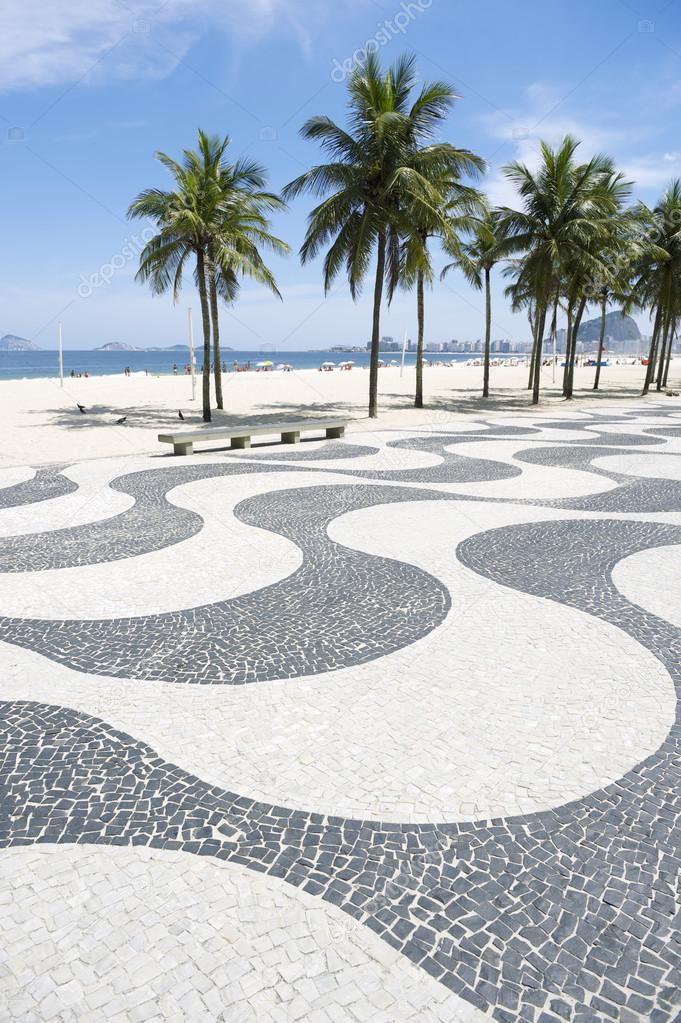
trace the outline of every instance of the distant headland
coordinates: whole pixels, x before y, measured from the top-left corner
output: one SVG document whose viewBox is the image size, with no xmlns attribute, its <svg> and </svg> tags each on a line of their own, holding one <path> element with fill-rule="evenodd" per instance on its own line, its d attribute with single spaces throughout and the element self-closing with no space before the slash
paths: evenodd
<svg viewBox="0 0 681 1023">
<path fill-rule="evenodd" d="M 27 339 L 11 334 L 5 334 L 0 340 L 0 351 L 5 352 L 36 351 L 41 350 L 39 346 Z"/>
</svg>

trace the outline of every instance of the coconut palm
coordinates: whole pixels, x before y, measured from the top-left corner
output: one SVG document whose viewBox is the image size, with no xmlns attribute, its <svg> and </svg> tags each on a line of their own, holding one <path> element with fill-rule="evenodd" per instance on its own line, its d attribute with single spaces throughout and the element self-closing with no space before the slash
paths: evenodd
<svg viewBox="0 0 681 1023">
<path fill-rule="evenodd" d="M 184 268 L 189 259 L 195 259 L 194 276 L 200 299 L 203 339 L 203 420 L 211 421 L 210 384 L 211 330 L 206 271 L 207 236 L 203 213 L 203 195 L 196 179 L 189 179 L 178 165 L 163 153 L 156 153 L 157 158 L 173 173 L 177 187 L 174 191 L 148 189 L 139 194 L 129 207 L 128 216 L 144 218 L 154 223 L 158 229 L 141 252 L 137 279 L 149 283 L 153 294 L 161 294 L 172 289 L 174 302 L 179 296 Z"/>
<path fill-rule="evenodd" d="M 675 180 L 670 185 L 652 211 L 641 206 L 641 215 L 648 223 L 650 242 L 635 264 L 632 294 L 638 307 L 647 307 L 654 310 L 654 325 L 643 392 L 647 393 L 657 374 L 657 390 L 661 389 L 665 382 L 677 322 L 681 314 L 681 181 Z"/>
<path fill-rule="evenodd" d="M 621 209 L 623 199 L 629 194 L 630 184 L 612 170 L 605 175 L 601 184 L 603 195 L 610 194 L 614 205 L 614 212 L 605 219 L 598 219 L 590 224 L 593 234 L 589 244 L 601 267 L 596 279 L 587 271 L 582 253 L 578 253 L 576 259 L 570 259 L 566 267 L 563 285 L 568 322 L 565 368 L 563 378 L 563 395 L 567 400 L 573 396 L 576 353 L 581 322 L 587 307 L 595 298 L 601 306 L 601 336 L 597 361 L 596 384 L 600 379 L 600 364 L 604 339 L 604 317 L 602 299 L 605 293 L 606 302 L 613 300 L 626 301 L 632 259 L 638 248 L 637 234 L 640 230 L 639 218 L 633 211 Z"/>
<path fill-rule="evenodd" d="M 431 238 L 438 237 L 450 254 L 463 258 L 462 236 L 474 230 L 475 216 L 484 209 L 484 199 L 479 191 L 460 182 L 457 177 L 461 168 L 474 177 L 484 169 L 484 162 L 478 157 L 466 150 L 458 150 L 457 163 L 451 167 L 454 177 L 437 178 L 431 183 L 444 198 L 440 207 L 434 215 L 430 214 L 424 218 L 424 210 L 408 211 L 401 249 L 400 283 L 407 289 L 415 288 L 417 307 L 417 339 L 416 362 L 415 407 L 423 408 L 423 353 L 425 310 L 425 286 L 433 283 L 433 272 L 429 242 Z"/>
<path fill-rule="evenodd" d="M 323 115 L 311 118 L 300 131 L 304 138 L 319 142 L 331 161 L 311 168 L 286 186 L 283 193 L 288 200 L 308 191 L 324 200 L 310 212 L 306 236 L 300 251 L 302 263 L 310 261 L 329 245 L 323 263 L 324 287 L 327 292 L 344 269 L 353 299 L 357 298 L 375 254 L 369 395 L 369 417 L 377 416 L 378 369 L 381 307 L 384 289 L 389 302 L 400 277 L 400 230 L 404 227 L 407 208 L 423 222 L 436 215 L 443 198 L 430 182 L 451 165 L 455 148 L 447 144 L 433 141 L 434 134 L 443 121 L 456 97 L 451 87 L 443 82 L 426 83 L 415 95 L 416 75 L 414 57 L 404 56 L 384 73 L 375 54 L 370 54 L 365 65 L 356 69 L 348 84 L 349 114 L 347 130 Z"/>
<path fill-rule="evenodd" d="M 203 420 L 211 421 L 210 392 L 211 336 L 213 332 L 217 405 L 223 407 L 221 380 L 217 296 L 231 303 L 237 297 L 241 276 L 251 276 L 278 294 L 272 274 L 263 263 L 257 245 L 264 244 L 278 252 L 287 251 L 287 246 L 269 233 L 268 212 L 282 207 L 281 199 L 261 190 L 265 175 L 258 165 L 242 160 L 231 166 L 223 158 L 230 140 L 211 137 L 198 131 L 199 151 L 185 150 L 182 163 L 159 151 L 155 155 L 174 178 L 175 190 L 147 189 L 130 204 L 127 216 L 144 218 L 153 222 L 159 229 L 142 250 L 137 278 L 150 283 L 153 293 L 160 294 L 172 289 L 175 302 L 179 296 L 188 260 L 194 260 L 194 277 L 200 300 L 203 336 Z"/>
<path fill-rule="evenodd" d="M 269 214 L 283 209 L 285 205 L 278 195 L 265 191 L 266 175 L 263 167 L 252 160 L 240 159 L 231 165 L 224 157 L 230 141 L 228 137 L 209 136 L 200 130 L 198 134 L 199 152 L 185 151 L 185 164 L 202 184 L 207 201 L 206 218 L 210 229 L 206 257 L 206 265 L 213 343 L 213 358 L 217 408 L 223 409 L 218 301 L 218 296 L 230 304 L 237 299 L 241 277 L 247 277 L 268 287 L 277 297 L 281 298 L 273 275 L 263 261 L 259 248 L 264 246 L 279 254 L 289 253 L 289 246 L 270 232 Z"/>
<path fill-rule="evenodd" d="M 494 266 L 513 251 L 514 243 L 505 234 L 502 220 L 497 212 L 486 207 L 478 217 L 471 219 L 471 238 L 462 244 L 458 259 L 444 268 L 441 275 L 442 279 L 454 267 L 460 267 L 469 283 L 480 291 L 484 286 L 485 296 L 485 334 L 483 380 L 483 398 L 489 397 L 490 352 L 491 342 L 491 273 Z"/>
<path fill-rule="evenodd" d="M 549 306 L 559 289 L 567 302 L 569 330 L 564 388 L 567 398 L 571 394 L 576 338 L 575 327 L 581 317 L 584 282 L 600 276 L 607 276 L 608 268 L 599 251 L 599 243 L 607 234 L 607 220 L 617 213 L 631 186 L 615 173 L 611 160 L 599 154 L 584 164 L 576 164 L 575 155 L 579 143 L 567 135 L 555 150 L 542 141 L 540 149 L 541 161 L 538 171 L 534 172 L 522 163 L 514 163 L 503 169 L 507 177 L 516 187 L 524 207 L 519 211 L 503 208 L 501 219 L 504 231 L 525 254 L 516 268 L 516 282 L 521 293 L 531 294 L 535 307 L 535 333 L 533 351 L 533 404 L 538 403 L 544 330 Z"/>
</svg>

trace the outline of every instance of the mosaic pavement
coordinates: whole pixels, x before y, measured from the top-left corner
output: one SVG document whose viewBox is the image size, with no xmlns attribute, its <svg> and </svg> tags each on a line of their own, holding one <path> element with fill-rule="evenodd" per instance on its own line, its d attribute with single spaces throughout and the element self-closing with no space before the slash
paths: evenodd
<svg viewBox="0 0 681 1023">
<path fill-rule="evenodd" d="M 152 455 L 3 471 L 0 475 L 0 839 L 2 928 L 0 1019 L 30 1021 L 444 1021 L 670 1023 L 681 1018 L 681 638 L 681 405 L 667 401 L 610 410 L 427 423 L 411 432 L 388 429 L 343 440 L 182 458 Z"/>
</svg>

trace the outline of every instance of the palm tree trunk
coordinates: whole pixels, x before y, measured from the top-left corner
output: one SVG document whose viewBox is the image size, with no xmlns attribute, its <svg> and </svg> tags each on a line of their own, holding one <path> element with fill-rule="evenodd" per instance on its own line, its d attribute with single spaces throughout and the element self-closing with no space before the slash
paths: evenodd
<svg viewBox="0 0 681 1023">
<path fill-rule="evenodd" d="M 423 408 L 423 354 L 424 332 L 424 273 L 419 271 L 417 281 L 417 330 L 416 377 L 415 404 L 415 408 Z"/>
<path fill-rule="evenodd" d="M 606 316 L 607 300 L 605 294 L 601 300 L 601 317 L 598 352 L 595 377 L 593 386 L 593 390 L 598 390 L 599 386 L 601 367 L 601 363 L 603 352 L 606 321 Z"/>
<path fill-rule="evenodd" d="M 564 398 L 570 398 L 569 387 L 569 371 L 570 363 L 573 353 L 573 342 L 574 306 L 569 302 L 567 310 L 567 327 L 566 344 L 565 363 L 563 377 L 563 388 L 562 393 Z"/>
<path fill-rule="evenodd" d="M 489 268 L 485 268 L 485 331 L 484 367 L 483 378 L 483 398 L 489 397 L 490 354 L 491 334 L 491 301 L 490 278 L 490 272 Z"/>
<path fill-rule="evenodd" d="M 667 346 L 670 338 L 670 334 L 672 327 L 672 318 L 670 315 L 666 321 L 664 330 L 662 336 L 662 343 L 660 349 L 657 369 L 656 390 L 660 393 L 662 386 L 662 381 L 664 373 L 664 369 L 666 362 Z"/>
<path fill-rule="evenodd" d="M 369 396 L 369 409 L 368 414 L 370 418 L 377 418 L 378 414 L 377 400 L 378 396 L 378 370 L 380 335 L 380 315 L 385 269 L 385 253 L 386 245 L 385 232 L 380 230 L 378 237 L 376 275 L 375 280 L 373 304 L 373 316 L 370 363 Z"/>
<path fill-rule="evenodd" d="M 531 389 L 533 384 L 534 374 L 534 360 L 535 340 L 536 320 L 532 313 L 532 309 L 530 306 L 530 310 L 528 313 L 528 318 L 533 342 L 530 360 L 530 368 L 527 389 Z"/>
<path fill-rule="evenodd" d="M 199 249 L 197 253 L 197 275 L 202 317 L 203 339 L 203 377 L 202 381 L 203 419 L 206 423 L 211 421 L 210 394 L 211 331 L 209 305 L 207 293 L 205 261 L 203 251 Z"/>
<path fill-rule="evenodd" d="M 653 378 L 657 347 L 658 336 L 660 327 L 662 312 L 661 302 L 657 307 L 648 358 L 648 364 L 642 392 L 642 395 L 647 394 Z"/>
<path fill-rule="evenodd" d="M 667 361 L 665 365 L 665 378 L 663 381 L 663 386 L 665 389 L 668 385 L 669 377 L 669 366 L 672 359 L 672 350 L 674 347 L 674 341 L 676 340 L 677 322 L 675 318 L 674 323 L 674 328 L 672 331 L 672 337 L 670 338 L 669 347 L 667 350 Z"/>
<path fill-rule="evenodd" d="M 565 396 L 570 399 L 573 397 L 574 382 L 574 373 L 576 357 L 576 349 L 580 326 L 586 306 L 586 298 L 582 298 L 578 307 L 575 317 L 572 330 L 573 337 L 572 344 L 572 352 L 569 364 L 568 387 L 569 393 Z"/>
<path fill-rule="evenodd" d="M 559 301 L 559 292 L 557 288 L 553 304 L 550 332 L 551 343 L 552 353 L 551 351 L 552 367 L 552 383 L 555 379 L 556 345 L 557 321 L 557 316 Z"/>
<path fill-rule="evenodd" d="M 213 355 L 216 401 L 217 409 L 224 410 L 221 374 L 221 359 L 219 329 L 219 313 L 214 264 L 211 259 L 207 259 L 207 269 L 209 284 L 209 292 L 210 312 L 213 340 Z"/>
<path fill-rule="evenodd" d="M 529 375 L 528 380 L 527 389 L 532 390 L 535 376 L 535 369 L 537 345 L 536 334 L 538 321 L 536 318 L 533 330 L 533 341 L 530 359 Z"/>
<path fill-rule="evenodd" d="M 543 339 L 546 316 L 546 306 L 537 311 L 536 320 L 536 332 L 533 355 L 534 367 L 533 392 L 532 404 L 538 404 L 539 400 L 541 373 L 541 368 L 543 345 Z"/>
<path fill-rule="evenodd" d="M 533 340 L 532 349 L 530 357 L 529 371 L 527 388 L 528 390 L 532 389 L 533 385 L 534 377 L 535 361 L 536 339 L 533 334 Z"/>
</svg>

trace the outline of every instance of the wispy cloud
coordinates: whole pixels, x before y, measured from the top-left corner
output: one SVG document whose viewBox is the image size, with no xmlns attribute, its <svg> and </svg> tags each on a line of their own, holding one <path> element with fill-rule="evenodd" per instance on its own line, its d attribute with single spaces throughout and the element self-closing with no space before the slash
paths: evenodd
<svg viewBox="0 0 681 1023">
<path fill-rule="evenodd" d="M 50 0 L 5 0 L 3 7 L 3 30 L 0 36 L 0 90 L 5 92 L 42 86 L 74 83 L 85 76 L 93 83 L 114 79 L 133 79 L 141 77 L 165 77 L 183 59 L 201 34 L 210 30 L 222 31 L 243 42 L 254 41 L 273 31 L 294 35 L 302 47 L 310 49 L 312 35 L 318 28 L 324 16 L 319 4 L 304 0 L 212 0 L 79 0 L 58 4 Z"/>
<path fill-rule="evenodd" d="M 672 178 L 681 176 L 681 152 L 666 150 L 664 144 L 653 144 L 658 128 L 651 120 L 628 116 L 624 127 L 622 119 L 606 109 L 578 114 L 563 108 L 564 93 L 559 86 L 538 81 L 526 89 L 525 103 L 516 108 L 485 115 L 483 124 L 494 141 L 494 158 L 492 162 L 496 166 L 487 182 L 487 189 L 492 202 L 497 205 L 512 205 L 517 197 L 498 165 L 517 160 L 534 169 L 538 164 L 540 143 L 543 139 L 551 145 L 557 145 L 565 135 L 570 135 L 581 141 L 580 151 L 585 159 L 598 152 L 604 152 L 613 157 L 621 171 L 641 189 L 658 189 L 665 186 Z"/>
<path fill-rule="evenodd" d="M 672 153 L 654 154 L 623 162 L 623 172 L 641 188 L 661 189 L 667 186 L 673 178 L 681 178 L 681 153 L 676 152 Z"/>
<path fill-rule="evenodd" d="M 565 135 L 570 135 L 582 141 L 584 154 L 608 150 L 623 140 L 623 134 L 614 124 L 602 123 L 579 117 L 561 108 L 566 92 L 559 85 L 543 82 L 534 82 L 525 89 L 525 102 L 517 108 L 496 111 L 481 118 L 483 126 L 495 142 L 492 160 L 493 165 L 517 160 L 533 168 L 538 165 L 541 140 L 557 145 Z M 499 168 L 487 180 L 487 190 L 493 203 L 499 205 L 509 205 L 516 195 Z"/>
</svg>

